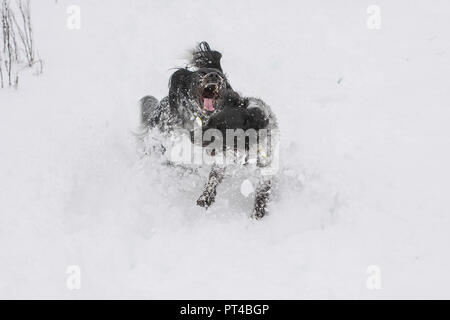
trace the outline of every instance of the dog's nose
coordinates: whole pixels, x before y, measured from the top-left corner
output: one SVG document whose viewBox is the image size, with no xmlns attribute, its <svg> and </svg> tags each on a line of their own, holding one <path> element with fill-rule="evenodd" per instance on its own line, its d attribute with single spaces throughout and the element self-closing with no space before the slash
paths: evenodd
<svg viewBox="0 0 450 320">
<path fill-rule="evenodd" d="M 204 81 L 207 83 L 220 83 L 222 81 L 222 77 L 218 73 L 214 72 L 209 72 L 211 73 L 206 74 L 204 78 Z"/>
<path fill-rule="evenodd" d="M 208 84 L 203 88 L 206 90 L 214 91 L 218 89 L 218 85 L 214 83 L 210 83 Z"/>
</svg>

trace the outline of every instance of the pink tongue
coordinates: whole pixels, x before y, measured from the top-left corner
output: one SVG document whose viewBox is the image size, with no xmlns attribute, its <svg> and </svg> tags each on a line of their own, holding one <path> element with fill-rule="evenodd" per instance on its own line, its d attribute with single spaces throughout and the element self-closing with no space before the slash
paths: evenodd
<svg viewBox="0 0 450 320">
<path fill-rule="evenodd" d="M 208 98 L 204 98 L 203 104 L 203 108 L 208 111 L 214 111 L 213 100 L 214 99 Z"/>
</svg>

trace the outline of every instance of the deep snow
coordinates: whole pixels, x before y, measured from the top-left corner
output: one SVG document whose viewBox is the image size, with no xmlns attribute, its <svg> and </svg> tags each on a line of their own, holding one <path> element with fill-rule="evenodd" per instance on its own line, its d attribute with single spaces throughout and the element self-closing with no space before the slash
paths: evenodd
<svg viewBox="0 0 450 320">
<path fill-rule="evenodd" d="M 0 89 L 0 298 L 442 298 L 449 298 L 450 234 L 448 191 L 450 153 L 449 149 L 450 5 L 447 1 L 376 1 L 382 11 L 382 29 L 369 31 L 366 26 L 368 1 L 228 1 L 226 6 L 215 1 L 105 1 L 46 1 L 32 1 L 37 48 L 45 63 L 43 76 L 22 75 L 19 90 Z M 251 200 L 239 192 L 242 176 L 225 183 L 225 192 L 209 212 L 194 205 L 205 177 L 181 174 L 141 157 L 134 134 L 138 121 L 137 101 L 148 93 L 160 98 L 167 94 L 167 82 L 173 67 L 185 65 L 186 52 L 202 39 L 224 53 L 222 64 L 232 84 L 245 95 L 262 97 L 276 112 L 281 128 L 280 186 L 269 217 L 257 223 L 248 219 Z M 81 9 L 81 30 L 66 29 L 67 6 L 77 3 Z M 81 266 L 81 290 L 68 290 L 66 268 L 70 265 Z M 371 265 L 380 266 L 382 289 L 368 290 L 366 268 Z"/>
</svg>

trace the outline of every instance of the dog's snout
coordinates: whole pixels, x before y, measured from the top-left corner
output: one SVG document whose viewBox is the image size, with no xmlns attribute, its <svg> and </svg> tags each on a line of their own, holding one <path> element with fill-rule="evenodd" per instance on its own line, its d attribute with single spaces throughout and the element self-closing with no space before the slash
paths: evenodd
<svg viewBox="0 0 450 320">
<path fill-rule="evenodd" d="M 202 93 L 202 96 L 206 98 L 213 98 L 217 95 L 219 88 L 220 87 L 216 84 L 214 83 L 210 83 L 204 86 Z"/>
<path fill-rule="evenodd" d="M 212 84 L 210 83 L 206 85 L 204 89 L 206 90 L 210 90 L 213 91 L 217 90 L 219 86 L 217 85 L 219 84 L 212 83 Z"/>
<path fill-rule="evenodd" d="M 210 72 L 203 76 L 202 82 L 205 84 L 210 84 L 212 83 L 217 84 L 221 84 L 223 80 L 222 76 L 219 73 L 215 72 Z"/>
</svg>

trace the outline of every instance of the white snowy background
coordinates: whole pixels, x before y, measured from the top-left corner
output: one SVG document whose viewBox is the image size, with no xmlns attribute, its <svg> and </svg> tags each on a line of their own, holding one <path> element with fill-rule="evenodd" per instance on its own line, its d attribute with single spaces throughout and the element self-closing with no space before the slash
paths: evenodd
<svg viewBox="0 0 450 320">
<path fill-rule="evenodd" d="M 18 90 L 0 89 L 0 298 L 254 298 L 450 298 L 450 206 L 449 202 L 450 160 L 450 2 L 444 0 L 422 1 L 213 1 L 209 0 L 181 1 L 41 0 L 31 2 L 36 46 L 45 63 L 42 76 L 22 73 Z M 280 184 L 269 216 L 258 222 L 248 220 L 252 200 L 240 194 L 240 177 L 226 183 L 213 208 L 207 212 L 194 205 L 204 178 L 184 175 L 141 158 L 134 134 L 138 125 L 138 99 L 149 93 L 161 99 L 168 93 L 167 83 L 173 67 L 185 65 L 186 52 L 203 39 L 223 53 L 222 65 L 233 86 L 244 95 L 262 97 L 277 114 L 281 130 Z M 81 290 L 68 290 L 66 268 L 72 264 L 81 267 Z M 368 30 L 366 8 L 374 4 L 381 8 L 381 30 Z M 81 30 L 67 29 L 67 6 L 78 5 L 81 9 Z M 367 268 L 373 264 L 381 269 L 381 290 L 369 290 Z"/>
</svg>

